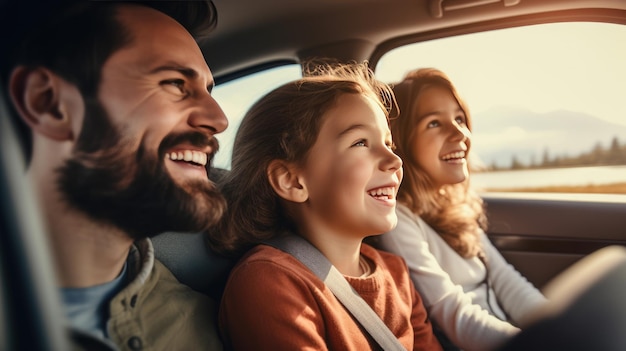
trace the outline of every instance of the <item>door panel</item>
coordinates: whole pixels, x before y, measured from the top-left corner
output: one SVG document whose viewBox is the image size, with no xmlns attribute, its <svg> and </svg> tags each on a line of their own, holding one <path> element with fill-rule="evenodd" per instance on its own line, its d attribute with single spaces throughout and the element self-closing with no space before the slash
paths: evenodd
<svg viewBox="0 0 626 351">
<path fill-rule="evenodd" d="M 497 193 L 487 193 L 482 195 L 486 203 L 489 222 L 488 236 L 508 261 L 536 286 L 541 289 L 548 281 L 581 258 L 596 250 L 609 245 L 626 245 L 626 195 L 561 194 Z"/>
</svg>

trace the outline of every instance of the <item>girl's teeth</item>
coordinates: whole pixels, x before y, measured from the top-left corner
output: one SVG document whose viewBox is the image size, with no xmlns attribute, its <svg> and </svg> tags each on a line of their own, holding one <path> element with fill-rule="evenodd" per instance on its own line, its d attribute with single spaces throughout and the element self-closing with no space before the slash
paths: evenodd
<svg viewBox="0 0 626 351">
<path fill-rule="evenodd" d="M 457 152 L 446 155 L 441 158 L 444 160 L 457 159 L 464 158 L 465 156 L 465 152 L 461 151 L 459 152 Z"/>
<path fill-rule="evenodd" d="M 368 193 L 372 196 L 381 196 L 383 195 L 388 196 L 393 193 L 393 189 L 389 188 L 380 188 L 382 189 L 377 189 L 373 191 L 371 191 Z"/>
</svg>

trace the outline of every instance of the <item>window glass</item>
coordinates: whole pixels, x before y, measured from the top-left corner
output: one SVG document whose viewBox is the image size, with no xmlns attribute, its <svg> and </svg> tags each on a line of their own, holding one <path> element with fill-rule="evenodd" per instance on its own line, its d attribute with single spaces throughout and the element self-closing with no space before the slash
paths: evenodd
<svg viewBox="0 0 626 351">
<path fill-rule="evenodd" d="M 414 44 L 396 49 L 386 54 L 376 67 L 376 74 L 382 80 L 389 83 L 400 81 L 406 72 L 421 67 L 435 67 L 447 73 L 468 104 L 473 120 L 472 152 L 483 169 L 472 174 L 472 183 L 485 191 L 528 191 L 626 193 L 626 44 L 626 26 L 606 23 L 554 23 L 478 33 Z"/>
<path fill-rule="evenodd" d="M 230 169 L 232 150 L 236 132 L 242 119 L 249 108 L 261 97 L 270 91 L 287 82 L 298 79 L 302 77 L 301 67 L 297 64 L 293 64 L 278 67 L 266 70 L 219 85 L 214 88 L 212 95 L 221 106 L 229 121 L 229 126 L 225 132 L 216 135 L 220 145 L 220 150 L 213 161 L 213 165 L 219 168 Z"/>
</svg>

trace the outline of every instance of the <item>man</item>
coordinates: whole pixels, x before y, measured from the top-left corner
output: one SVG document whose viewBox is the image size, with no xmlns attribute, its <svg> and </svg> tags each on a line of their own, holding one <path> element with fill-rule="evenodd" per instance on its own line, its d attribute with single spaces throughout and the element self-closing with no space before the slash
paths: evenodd
<svg viewBox="0 0 626 351">
<path fill-rule="evenodd" d="M 155 260 L 150 237 L 165 231 L 204 231 L 221 217 L 226 203 L 206 175 L 208 166 L 218 147 L 214 135 L 223 131 L 228 123 L 220 107 L 212 97 L 213 77 L 191 32 L 200 35 L 216 26 L 216 13 L 212 2 L 142 3 L 82 2 L 64 5 L 45 19 L 30 20 L 36 29 L 16 42 L 3 71 L 14 112 L 28 127 L 30 137 L 28 177 L 40 204 L 52 247 L 63 299 L 75 342 L 83 347 L 92 349 L 99 344 L 117 345 L 120 349 L 221 349 L 213 321 L 216 307 L 210 299 L 179 283 L 161 263 Z"/>
</svg>

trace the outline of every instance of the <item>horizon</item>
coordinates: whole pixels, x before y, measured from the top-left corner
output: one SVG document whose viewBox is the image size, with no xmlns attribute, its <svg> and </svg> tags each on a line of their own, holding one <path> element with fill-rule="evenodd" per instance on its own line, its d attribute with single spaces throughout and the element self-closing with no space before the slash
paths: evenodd
<svg viewBox="0 0 626 351">
<path fill-rule="evenodd" d="M 514 157 L 520 162 L 527 165 L 537 162 L 547 152 L 552 157 L 576 157 L 597 147 L 608 148 L 616 137 L 620 146 L 626 145 L 626 126 L 607 121 L 587 113 L 562 109 L 557 111 L 535 112 L 525 107 L 512 107 L 508 105 L 500 105 L 473 118 L 472 139 L 473 153 L 486 165 L 490 166 L 494 163 L 500 167 L 507 167 Z M 516 110 L 506 113 L 507 118 L 499 118 L 497 113 L 498 109 L 512 109 Z M 511 124 L 510 119 L 518 119 L 525 121 L 520 124 Z M 575 119 L 570 118 L 572 113 L 577 115 Z"/>
</svg>

